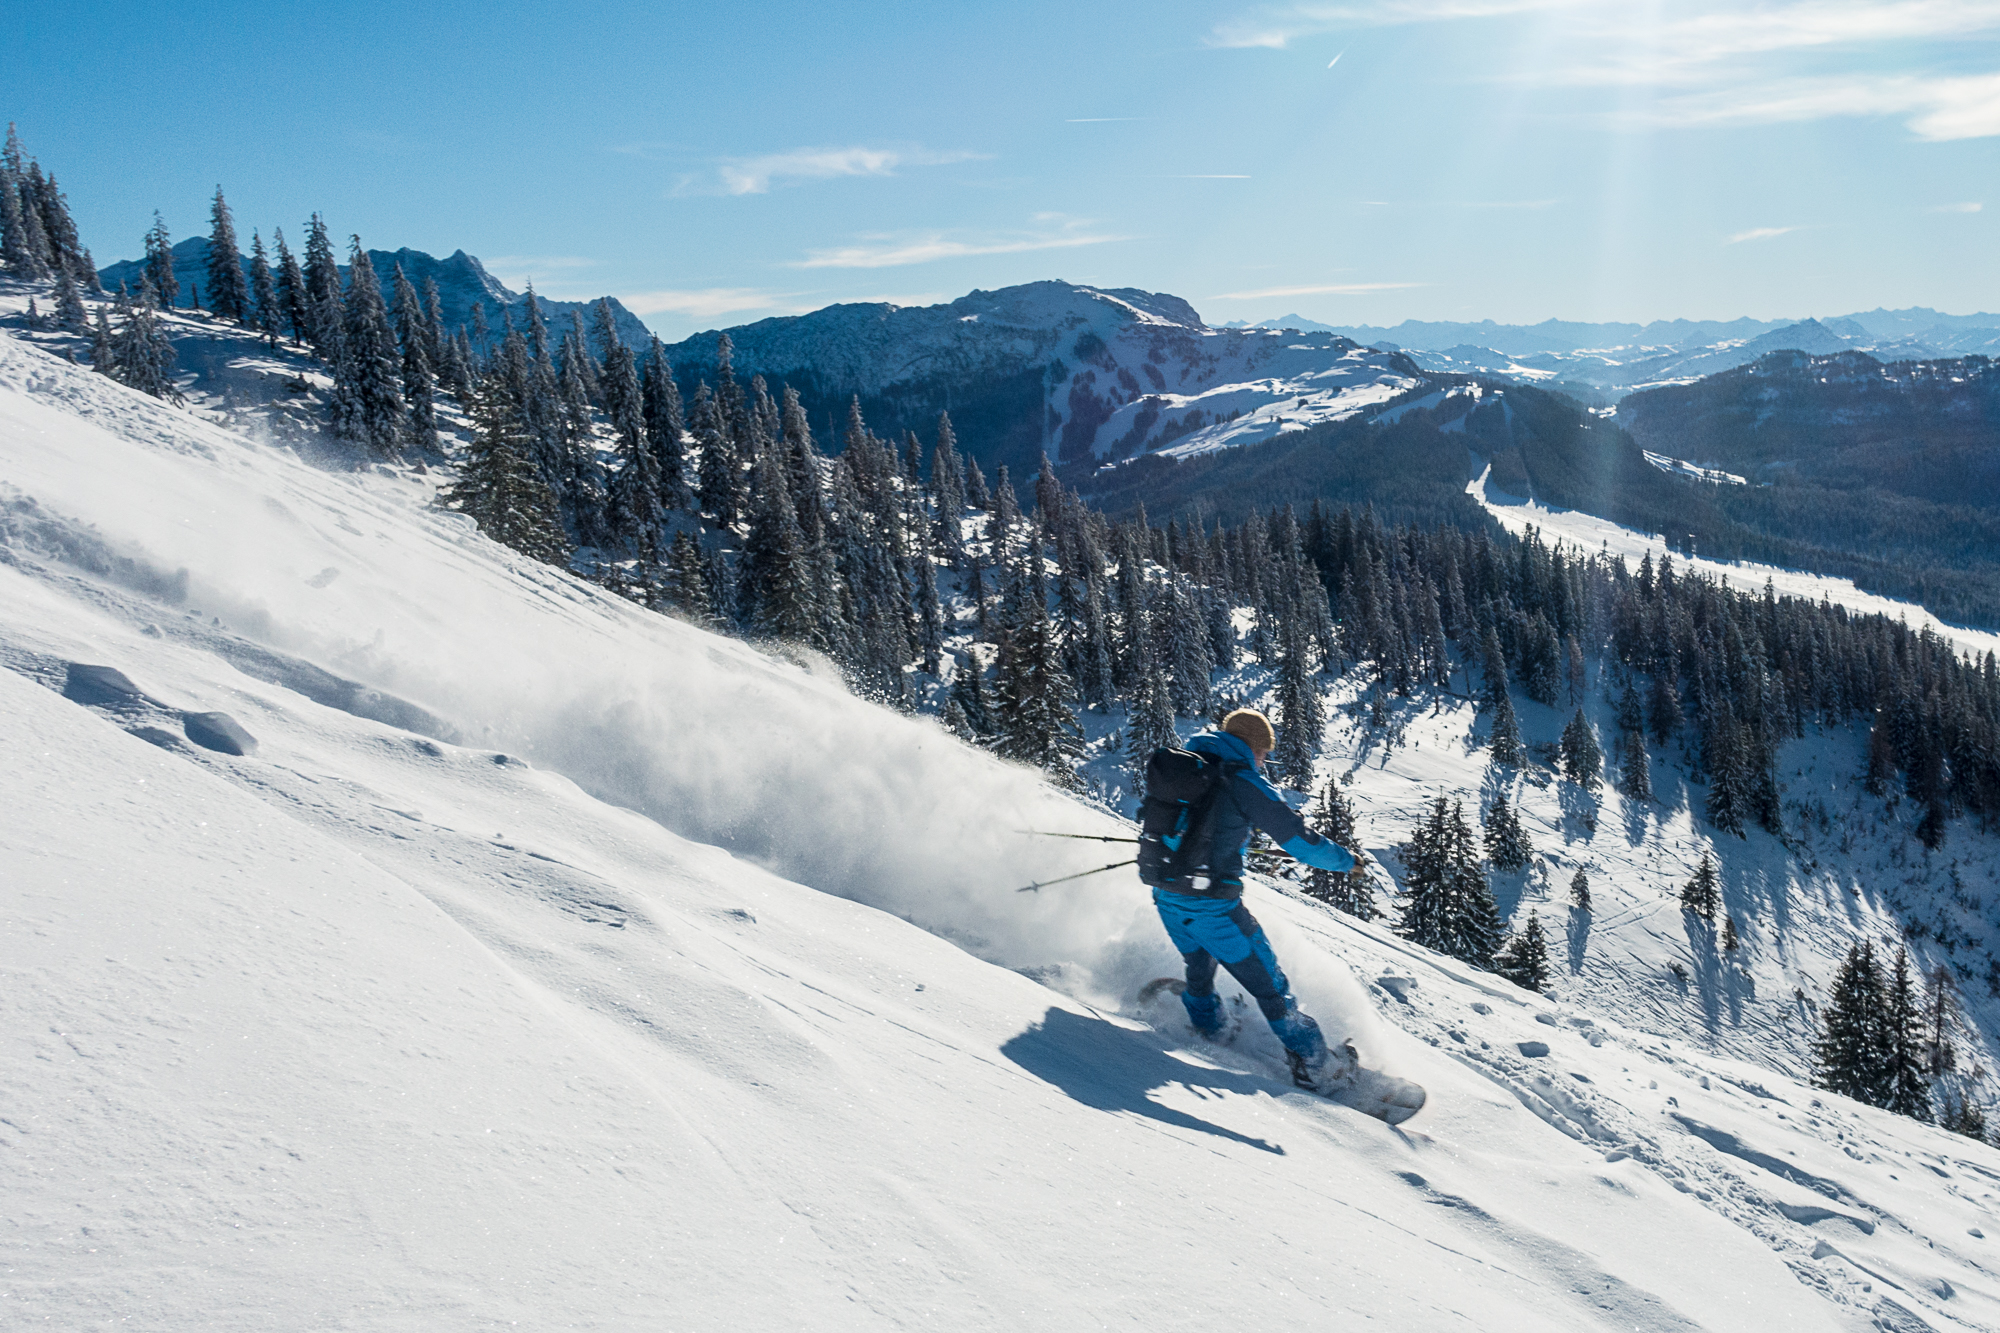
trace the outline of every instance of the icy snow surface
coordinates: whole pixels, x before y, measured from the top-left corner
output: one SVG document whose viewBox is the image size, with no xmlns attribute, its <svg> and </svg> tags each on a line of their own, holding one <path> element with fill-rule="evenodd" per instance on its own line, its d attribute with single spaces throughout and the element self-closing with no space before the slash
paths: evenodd
<svg viewBox="0 0 2000 1333">
<path fill-rule="evenodd" d="M 1508 987 L 1263 884 L 1250 896 L 1311 1011 L 1432 1091 L 1430 1108 L 1399 1132 L 1289 1087 L 1258 1024 L 1234 1048 L 1195 1048 L 1172 1013 L 1136 1011 L 1136 984 L 1176 965 L 1140 888 L 1121 872 L 1024 895 L 1015 886 L 1098 863 L 1101 851 L 1015 836 L 1016 827 L 1115 832 L 1110 821 L 948 738 L 740 646 L 646 613 L 509 554 L 429 505 L 432 479 L 399 472 L 330 473 L 0 337 L 0 809 L 0 1170 L 6 1171 L 0 1321 L 10 1326 L 247 1329 L 1179 1328 L 1214 1319 L 1247 1327 L 1508 1330 L 1996 1328 L 2000 1317 L 1990 1251 L 2000 1152 L 1820 1096 L 1775 1073 Z M 146 698 L 85 706 L 61 695 L 69 662 L 123 670 Z M 186 744 L 182 713 L 225 712 L 258 741 L 244 758 Z"/>
</svg>

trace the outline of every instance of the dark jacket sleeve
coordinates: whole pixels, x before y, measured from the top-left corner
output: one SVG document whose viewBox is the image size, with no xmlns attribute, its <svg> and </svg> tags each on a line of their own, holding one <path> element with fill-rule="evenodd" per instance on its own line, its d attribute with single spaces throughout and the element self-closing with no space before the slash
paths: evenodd
<svg viewBox="0 0 2000 1333">
<path fill-rule="evenodd" d="M 1337 873 L 1352 869 L 1357 861 L 1348 850 L 1309 831 L 1301 817 L 1290 808 L 1264 778 L 1252 768 L 1238 771 L 1231 793 L 1246 818 L 1272 838 L 1288 855 L 1310 866 Z"/>
</svg>

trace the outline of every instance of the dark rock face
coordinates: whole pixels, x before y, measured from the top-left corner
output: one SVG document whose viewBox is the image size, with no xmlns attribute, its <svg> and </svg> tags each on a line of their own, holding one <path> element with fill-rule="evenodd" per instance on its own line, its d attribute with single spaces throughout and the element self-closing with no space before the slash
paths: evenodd
<svg viewBox="0 0 2000 1333">
<path fill-rule="evenodd" d="M 187 713 L 183 718 L 184 731 L 190 741 L 212 751 L 239 756 L 248 756 L 257 749 L 257 740 L 229 715 L 219 712 Z"/>
<path fill-rule="evenodd" d="M 63 696 L 79 704 L 117 709 L 137 709 L 154 706 L 155 702 L 141 690 L 122 672 L 111 666 L 69 663 Z"/>
</svg>

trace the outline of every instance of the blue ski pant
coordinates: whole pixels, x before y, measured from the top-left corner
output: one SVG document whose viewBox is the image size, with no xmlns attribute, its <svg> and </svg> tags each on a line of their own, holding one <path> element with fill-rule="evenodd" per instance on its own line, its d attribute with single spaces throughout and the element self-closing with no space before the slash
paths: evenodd
<svg viewBox="0 0 2000 1333">
<path fill-rule="evenodd" d="M 1184 957 L 1187 995 L 1199 999 L 1213 995 L 1216 968 L 1220 962 L 1256 1001 L 1266 1019 L 1276 1025 L 1284 1020 L 1291 1008 L 1290 988 L 1263 929 L 1238 897 L 1226 898 L 1190 896 L 1154 889 L 1154 902 L 1173 944 Z"/>
</svg>

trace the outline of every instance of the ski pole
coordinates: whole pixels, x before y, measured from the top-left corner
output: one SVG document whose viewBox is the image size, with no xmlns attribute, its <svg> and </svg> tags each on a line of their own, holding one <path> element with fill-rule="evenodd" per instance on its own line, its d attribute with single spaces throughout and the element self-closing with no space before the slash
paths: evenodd
<svg viewBox="0 0 2000 1333">
<path fill-rule="evenodd" d="M 1035 830 L 1014 830 L 1018 833 L 1028 835 L 1099 841 L 1104 842 L 1137 843 L 1140 839 L 1133 837 L 1128 837 L 1064 833 Z"/>
<path fill-rule="evenodd" d="M 1049 881 L 1034 883 L 1021 887 L 1017 892 L 1039 891 L 1039 888 L 1072 880 L 1135 864 L 1137 859 L 1134 859 L 1103 866 L 1096 869 L 1062 877 Z"/>
</svg>

